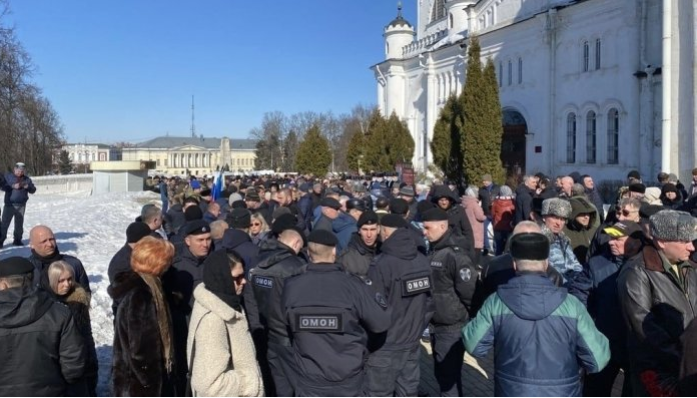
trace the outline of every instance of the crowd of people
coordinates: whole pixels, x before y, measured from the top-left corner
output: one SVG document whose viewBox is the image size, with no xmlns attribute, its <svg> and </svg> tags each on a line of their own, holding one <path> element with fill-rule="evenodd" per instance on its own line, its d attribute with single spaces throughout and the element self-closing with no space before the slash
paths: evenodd
<svg viewBox="0 0 697 398">
<path fill-rule="evenodd" d="M 419 396 L 420 360 L 423 341 L 430 343 L 439 394 L 463 397 L 470 382 L 462 377 L 464 353 L 483 358 L 493 346 L 496 396 L 609 396 L 621 370 L 624 375 L 623 396 L 694 395 L 697 390 L 697 322 L 693 322 L 697 300 L 697 256 L 693 242 L 697 237 L 697 168 L 689 187 L 682 186 L 674 175 L 661 173 L 652 185 L 633 170 L 613 201 L 602 200 L 591 176 L 574 174 L 553 179 L 541 174 L 525 176 L 518 187 L 497 186 L 487 174 L 476 185 L 460 186 L 446 180 L 426 186 L 401 183 L 395 174 L 319 179 L 308 176 L 226 177 L 217 187 L 214 179 L 157 178 L 154 184 L 163 205 L 147 204 L 125 232 L 125 244 L 113 257 L 108 268 L 114 325 L 112 394 L 125 396 Z M 89 315 L 91 289 L 80 259 L 60 253 L 50 227 L 39 225 L 30 230 L 31 257 L 0 260 L 0 381 L 2 395 L 96 395 L 97 361 Z"/>
</svg>

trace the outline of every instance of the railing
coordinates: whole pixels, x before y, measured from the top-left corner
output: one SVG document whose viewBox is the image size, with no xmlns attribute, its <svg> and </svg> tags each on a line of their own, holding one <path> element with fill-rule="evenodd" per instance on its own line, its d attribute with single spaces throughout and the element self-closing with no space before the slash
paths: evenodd
<svg viewBox="0 0 697 398">
<path fill-rule="evenodd" d="M 402 51 L 403 53 L 403 57 L 406 58 L 416 55 L 425 51 L 431 46 L 447 36 L 447 30 L 440 30 L 417 41 L 407 45 L 403 47 Z"/>
<path fill-rule="evenodd" d="M 93 174 L 71 174 L 69 175 L 58 175 L 31 177 L 33 182 L 37 189 L 35 195 L 64 194 L 74 192 L 83 192 L 87 191 L 91 192 L 93 188 Z"/>
</svg>

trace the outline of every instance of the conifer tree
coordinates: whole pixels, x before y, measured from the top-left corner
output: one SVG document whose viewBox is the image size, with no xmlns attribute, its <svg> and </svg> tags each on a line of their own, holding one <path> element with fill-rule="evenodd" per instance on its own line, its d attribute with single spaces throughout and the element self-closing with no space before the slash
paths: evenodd
<svg viewBox="0 0 697 398">
<path fill-rule="evenodd" d="M 365 162 L 367 170 L 378 171 L 388 171 L 394 169 L 394 165 L 391 164 L 391 160 L 387 151 L 390 139 L 388 132 L 388 126 L 386 121 L 377 108 L 371 115 L 367 135 L 365 142 Z"/>
<path fill-rule="evenodd" d="M 346 156 L 349 170 L 358 172 L 361 167 L 365 168 L 365 164 L 361 164 L 362 160 L 365 156 L 364 150 L 365 144 L 365 140 L 364 133 L 358 130 L 351 136 L 348 146 Z"/>
<path fill-rule="evenodd" d="M 501 110 L 496 83 L 495 70 L 483 72 L 481 62 L 481 49 L 477 38 L 472 36 L 468 52 L 468 60 L 466 81 L 462 96 L 464 112 L 464 125 L 461 144 L 464 157 L 463 174 L 465 181 L 469 184 L 479 184 L 482 174 L 491 174 L 497 182 L 502 182 L 502 170 L 500 158 L 502 129 Z M 490 75 L 493 71 L 494 75 L 492 80 Z"/>
<path fill-rule="evenodd" d="M 72 170 L 72 163 L 68 152 L 64 150 L 61 150 L 59 156 L 58 162 L 58 166 L 60 174 L 69 174 Z"/>
<path fill-rule="evenodd" d="M 446 177 L 451 180 L 458 181 L 462 173 L 462 169 L 464 162 L 461 148 L 463 119 L 464 119 L 462 104 L 461 100 L 456 94 L 452 94 L 448 99 L 445 105 L 440 112 L 439 117 L 434 127 L 434 131 L 433 138 L 430 145 L 435 165 L 441 169 Z"/>
<path fill-rule="evenodd" d="M 401 121 L 394 110 L 387 122 L 387 136 L 385 141 L 387 154 L 392 168 L 399 163 L 404 164 L 410 164 L 414 154 L 415 144 L 410 132 L 405 122 Z"/>
<path fill-rule="evenodd" d="M 321 135 L 319 126 L 315 124 L 308 130 L 298 148 L 295 164 L 298 172 L 302 174 L 313 174 L 316 176 L 322 176 L 326 175 L 332 160 L 330 147 L 327 139 Z"/>
</svg>

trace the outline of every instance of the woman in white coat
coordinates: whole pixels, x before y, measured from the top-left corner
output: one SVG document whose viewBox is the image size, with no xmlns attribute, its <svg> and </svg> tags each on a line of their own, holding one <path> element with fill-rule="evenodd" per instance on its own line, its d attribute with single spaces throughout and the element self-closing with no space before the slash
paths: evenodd
<svg viewBox="0 0 697 398">
<path fill-rule="evenodd" d="M 236 253 L 222 250 L 211 254 L 204 264 L 203 283 L 199 284 L 194 291 L 195 301 L 190 321 L 187 348 L 187 354 L 190 372 L 192 393 L 196 396 L 240 396 L 257 397 L 265 394 L 253 344 L 246 317 L 240 305 L 241 292 L 246 284 L 242 260 Z"/>
</svg>

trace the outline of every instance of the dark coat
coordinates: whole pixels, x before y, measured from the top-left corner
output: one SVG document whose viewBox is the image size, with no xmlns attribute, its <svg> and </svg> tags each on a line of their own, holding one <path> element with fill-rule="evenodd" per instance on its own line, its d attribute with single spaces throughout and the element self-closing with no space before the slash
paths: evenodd
<svg viewBox="0 0 697 398">
<path fill-rule="evenodd" d="M 89 293 L 91 293 L 91 291 L 87 274 L 80 260 L 73 256 L 61 254 L 56 247 L 55 253 L 49 257 L 40 257 L 33 249 L 31 256 L 27 259 L 35 266 L 34 277 L 34 284 L 40 287 L 42 275 L 46 274 L 49 266 L 56 261 L 64 261 L 71 265 L 74 271 L 74 280 L 78 283 Z"/>
<path fill-rule="evenodd" d="M 491 347 L 495 347 L 495 396 L 581 396 L 580 369 L 584 368 L 590 373 L 598 372 L 606 366 L 610 357 L 607 339 L 595 327 L 583 305 L 563 288 L 556 287 L 546 275 L 538 273 L 524 273 L 498 288 L 497 293 L 488 299 L 476 317 L 463 330 L 463 338 L 468 352 L 475 357 L 484 357 Z"/>
<path fill-rule="evenodd" d="M 311 227 L 313 216 L 313 211 L 312 194 L 306 194 L 300 198 L 297 204 L 298 214 L 298 221 L 303 223 L 303 231 L 309 231 Z"/>
<path fill-rule="evenodd" d="M 481 206 L 484 213 L 487 217 L 491 218 L 491 208 L 494 197 L 495 199 L 499 194 L 501 188 L 497 185 L 492 183 L 489 187 L 481 187 L 478 192 L 478 197 L 481 202 Z"/>
<path fill-rule="evenodd" d="M 23 205 L 27 203 L 28 199 L 28 194 L 33 194 L 36 192 L 36 188 L 33 183 L 30 177 L 24 175 L 17 178 L 14 173 L 6 173 L 4 184 L 2 188 L 5 192 L 4 204 L 9 205 Z M 16 189 L 11 186 L 18 182 L 20 184 L 20 188 Z"/>
<path fill-rule="evenodd" d="M 680 373 L 679 391 L 680 397 L 697 396 L 697 321 L 693 320 L 682 335 L 681 340 L 683 348 Z"/>
<path fill-rule="evenodd" d="M 356 276 L 366 276 L 371 262 L 378 251 L 377 246 L 372 248 L 367 247 L 358 233 L 354 233 L 347 247 L 337 259 L 337 263 L 341 264 L 344 270 Z"/>
<path fill-rule="evenodd" d="M 116 287 L 109 287 L 109 293 L 114 300 L 120 302 L 115 320 L 112 368 L 113 396 L 168 396 L 173 395 L 172 384 L 165 368 L 163 347 L 158 326 L 158 319 L 153 296 L 148 286 L 136 272 L 117 274 L 116 281 Z"/>
<path fill-rule="evenodd" d="M 392 320 L 390 328 L 385 337 L 384 348 L 399 349 L 408 349 L 418 342 L 434 311 L 431 271 L 429 261 L 425 256 L 418 252 L 409 230 L 402 228 L 397 230 L 381 245 L 381 253 L 373 259 L 368 271 L 368 276 L 372 283 L 374 289 L 385 297 L 392 312 Z"/>
<path fill-rule="evenodd" d="M 697 306 L 697 274 L 694 263 L 686 262 L 678 265 L 680 275 L 676 275 L 670 267 L 665 265 L 657 249 L 651 244 L 647 244 L 640 253 L 630 259 L 620 272 L 618 283 L 619 296 L 625 320 L 628 326 L 630 370 L 635 389 L 634 394 L 645 395 L 662 395 L 674 393 L 677 385 L 681 353 L 680 338 L 683 331 L 695 317 L 695 310 Z M 641 386 L 645 391 L 636 391 Z"/>
<path fill-rule="evenodd" d="M 604 204 L 603 200 L 598 191 L 594 186 L 593 190 L 585 188 L 585 193 L 588 200 L 594 205 L 597 210 L 598 219 L 601 223 L 604 219 Z"/>
<path fill-rule="evenodd" d="M 186 223 L 186 219 L 183 210 L 183 206 L 180 204 L 175 204 L 170 206 L 167 212 L 164 217 L 165 223 L 165 228 L 168 236 L 176 235 L 180 228 Z"/>
<path fill-rule="evenodd" d="M 116 276 L 121 273 L 126 272 L 131 272 L 130 258 L 133 250 L 129 244 L 125 244 L 114 256 L 110 262 L 108 268 L 108 274 L 110 286 L 114 286 Z M 115 317 L 119 302 L 113 301 L 112 306 L 112 312 Z"/>
<path fill-rule="evenodd" d="M 530 214 L 532 211 L 532 205 L 533 193 L 525 184 L 520 184 L 516 190 L 516 197 L 514 218 L 513 222 L 515 226 L 522 221 L 529 220 L 530 218 Z"/>
<path fill-rule="evenodd" d="M 14 288 L 0 291 L 0 350 L 2 357 L 0 364 L 0 396 L 61 396 L 65 394 L 69 383 L 74 383 L 82 379 L 85 369 L 86 355 L 84 342 L 72 318 L 70 310 L 64 305 L 52 299 L 46 291 L 23 288 Z"/>
<path fill-rule="evenodd" d="M 255 267 L 259 259 L 260 248 L 253 243 L 251 237 L 243 231 L 235 229 L 227 229 L 224 233 L 221 247 L 216 249 L 227 249 L 235 251 L 242 259 L 244 263 L 244 268 L 247 275 L 250 270 Z"/>
</svg>

